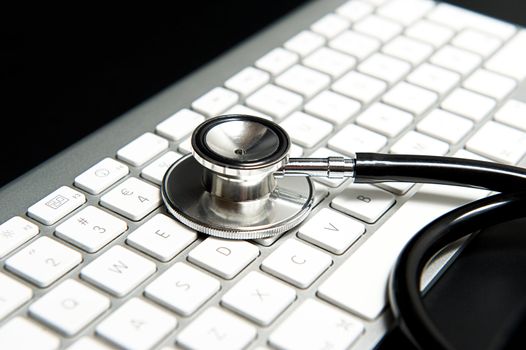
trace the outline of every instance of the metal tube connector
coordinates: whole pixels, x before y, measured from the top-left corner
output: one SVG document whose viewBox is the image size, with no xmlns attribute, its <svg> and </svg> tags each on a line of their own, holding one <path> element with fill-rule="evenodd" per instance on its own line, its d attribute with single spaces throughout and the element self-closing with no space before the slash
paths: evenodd
<svg viewBox="0 0 526 350">
<path fill-rule="evenodd" d="M 350 177 L 354 177 L 355 171 L 355 158 L 335 157 L 329 157 L 327 158 L 289 158 L 288 163 L 274 173 L 274 177 L 297 176 L 324 177 L 340 179 Z"/>
</svg>

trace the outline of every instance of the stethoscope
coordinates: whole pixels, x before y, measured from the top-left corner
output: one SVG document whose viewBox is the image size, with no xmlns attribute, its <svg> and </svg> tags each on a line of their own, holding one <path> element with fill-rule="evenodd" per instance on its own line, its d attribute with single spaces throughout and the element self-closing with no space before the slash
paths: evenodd
<svg viewBox="0 0 526 350">
<path fill-rule="evenodd" d="M 163 179 L 161 190 L 163 200 L 169 213 L 188 227 L 212 236 L 230 239 L 255 239 L 277 235 L 293 229 L 306 219 L 314 204 L 314 188 L 311 177 L 350 178 L 356 183 L 375 183 L 391 181 L 442 184 L 484 188 L 502 193 L 466 205 L 450 212 L 426 226 L 404 248 L 391 274 L 389 295 L 392 308 L 406 334 L 421 348 L 452 348 L 428 315 L 421 299 L 420 276 L 428 260 L 445 246 L 461 237 L 494 224 L 521 217 L 526 203 L 526 196 L 519 191 L 526 188 L 526 170 L 512 166 L 475 160 L 432 156 L 367 153 L 356 153 L 355 157 L 292 158 L 288 155 L 291 143 L 286 131 L 270 120 L 246 115 L 226 115 L 206 120 L 196 128 L 191 139 L 193 153 L 182 157 L 168 169 Z"/>
</svg>

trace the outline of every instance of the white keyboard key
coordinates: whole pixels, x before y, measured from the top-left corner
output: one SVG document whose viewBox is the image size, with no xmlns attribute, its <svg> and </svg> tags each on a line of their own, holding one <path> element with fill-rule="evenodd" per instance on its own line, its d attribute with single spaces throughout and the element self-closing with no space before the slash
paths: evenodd
<svg viewBox="0 0 526 350">
<path fill-rule="evenodd" d="M 441 3 L 436 6 L 427 16 L 431 20 L 445 25 L 458 31 L 465 28 L 473 28 L 498 37 L 504 40 L 512 36 L 515 32 L 515 26 L 511 24 L 480 14 L 458 7 L 449 4 Z"/>
<path fill-rule="evenodd" d="M 292 141 L 297 143 L 301 146 L 308 148 L 312 148 L 328 135 L 333 130 L 333 126 L 327 122 L 311 116 L 302 112 L 295 112 L 279 124 L 287 131 Z"/>
<path fill-rule="evenodd" d="M 330 75 L 331 77 L 336 78 L 353 68 L 356 63 L 356 59 L 350 56 L 326 47 L 322 47 L 308 56 L 303 60 L 303 64 L 311 68 L 313 68 Z"/>
<path fill-rule="evenodd" d="M 449 28 L 433 22 L 426 20 L 420 20 L 414 24 L 410 27 L 406 29 L 405 34 L 410 37 L 430 44 L 437 48 L 443 45 L 450 40 L 450 38 L 454 36 L 454 31 Z"/>
<path fill-rule="evenodd" d="M 239 98 L 237 93 L 229 90 L 222 87 L 217 87 L 207 92 L 207 93 L 200 97 L 192 103 L 192 108 L 198 112 L 208 117 L 212 117 L 220 115 L 223 112 L 237 103 Z"/>
<path fill-rule="evenodd" d="M 431 45 L 403 36 L 398 36 L 387 44 L 382 48 L 382 52 L 398 58 L 407 61 L 416 66 L 430 56 L 433 51 L 433 47 Z"/>
<path fill-rule="evenodd" d="M 357 320 L 342 311 L 313 299 L 307 299 L 283 322 L 279 326 L 269 337 L 269 341 L 272 346 L 280 349 L 293 350 L 344 349 L 348 349 L 358 338 L 364 332 L 364 326 Z"/>
<path fill-rule="evenodd" d="M 400 82 L 385 94 L 383 96 L 383 100 L 384 102 L 412 113 L 417 116 L 419 116 L 427 110 L 436 102 L 438 97 L 436 93 L 429 91 L 405 82 Z"/>
<path fill-rule="evenodd" d="M 270 81 L 270 76 L 267 72 L 257 69 L 253 67 L 247 67 L 226 81 L 225 84 L 226 87 L 238 93 L 242 96 L 246 96 L 252 93 Z"/>
<path fill-rule="evenodd" d="M 58 331 L 68 337 L 75 335 L 110 307 L 110 298 L 95 291 L 72 279 L 68 279 L 44 295 L 29 307 L 29 314 L 33 317 L 45 323 Z"/>
<path fill-rule="evenodd" d="M 378 40 L 363 34 L 359 33 L 349 30 L 347 30 L 329 42 L 329 47 L 343 52 L 353 56 L 360 60 L 364 59 L 372 53 L 377 51 L 381 44 Z"/>
<path fill-rule="evenodd" d="M 373 12 L 374 8 L 372 5 L 366 2 L 358 0 L 354 0 L 352 1 L 348 1 L 344 4 L 336 9 L 336 13 L 340 15 L 353 22 L 355 22 L 361 19 L 372 12 Z"/>
<path fill-rule="evenodd" d="M 454 38 L 451 43 L 455 46 L 478 54 L 484 57 L 487 57 L 493 53 L 502 44 L 501 40 L 495 37 L 479 31 L 472 29 L 465 29 Z"/>
<path fill-rule="evenodd" d="M 378 39 L 385 43 L 390 40 L 397 35 L 402 31 L 403 27 L 399 24 L 390 20 L 374 15 L 370 15 L 358 22 L 353 25 L 353 29 L 361 33 L 369 35 Z"/>
<path fill-rule="evenodd" d="M 127 166 L 111 158 L 105 158 L 75 178 L 75 186 L 84 190 L 91 194 L 98 194 L 105 190 L 128 174 L 129 170 Z"/>
<path fill-rule="evenodd" d="M 359 111 L 361 104 L 356 101 L 330 91 L 323 91 L 308 102 L 304 107 L 305 111 L 311 114 L 324 119 L 338 125 L 345 122 Z"/>
<path fill-rule="evenodd" d="M 411 114 L 393 107 L 392 107 L 379 102 L 372 105 L 358 116 L 356 120 L 357 124 L 392 138 L 396 136 L 400 133 L 413 121 L 413 117 Z"/>
<path fill-rule="evenodd" d="M 255 338 L 257 334 L 256 328 L 248 322 L 225 311 L 216 307 L 210 307 L 201 314 L 179 333 L 177 340 L 184 348 L 193 349 L 236 350 L 245 349 Z"/>
<path fill-rule="evenodd" d="M 130 245 L 161 261 L 166 262 L 170 260 L 197 239 L 197 233 L 176 221 L 163 214 L 157 214 L 128 235 L 126 242 Z"/>
<path fill-rule="evenodd" d="M 283 72 L 294 64 L 298 62 L 299 59 L 297 54 L 282 48 L 276 48 L 271 51 L 259 59 L 255 63 L 256 67 L 264 70 L 270 73 L 275 76 Z"/>
<path fill-rule="evenodd" d="M 491 58 L 487 62 L 485 66 L 488 69 L 511 77 L 521 81 L 526 77 L 526 67 L 524 63 L 526 60 L 526 31 L 522 30 Z"/>
<path fill-rule="evenodd" d="M 178 262 L 171 267 L 159 277 L 147 286 L 145 290 L 145 296 L 170 309 L 184 316 L 189 316 L 193 313 L 215 294 L 220 290 L 220 281 L 203 272 L 184 263 Z"/>
<path fill-rule="evenodd" d="M 464 81 L 463 86 L 466 88 L 493 98 L 497 100 L 502 100 L 512 92 L 517 85 L 516 81 L 508 77 L 492 72 L 480 68 Z"/>
<path fill-rule="evenodd" d="M 275 79 L 276 84 L 300 94 L 305 97 L 309 98 L 326 88 L 330 82 L 330 77 L 325 74 L 319 72 L 301 65 L 295 65 L 289 69 Z"/>
<path fill-rule="evenodd" d="M 495 107 L 496 103 L 493 99 L 462 88 L 458 88 L 443 100 L 441 106 L 442 108 L 475 121 L 479 121 L 486 117 L 492 110 Z"/>
<path fill-rule="evenodd" d="M 58 350 L 60 345 L 60 339 L 55 335 L 43 327 L 23 317 L 17 317 L 0 327 L 0 349 L 18 349 L 23 350 L 27 349 L 50 350 Z"/>
<path fill-rule="evenodd" d="M 245 102 L 249 107 L 254 108 L 277 119 L 281 119 L 300 107 L 304 99 L 300 95 L 271 84 L 268 84 L 247 98 Z"/>
<path fill-rule="evenodd" d="M 50 285 L 69 271 L 82 262 L 82 255 L 76 251 L 45 236 L 39 238 L 5 261 L 6 268 L 39 287 L 43 288 Z"/>
<path fill-rule="evenodd" d="M 78 340 L 69 347 L 68 346 L 67 350 L 112 350 L 114 349 L 98 340 L 88 336 L 84 336 Z"/>
<path fill-rule="evenodd" d="M 410 71 L 411 65 L 404 61 L 379 53 L 375 53 L 361 63 L 358 67 L 359 71 L 381 79 L 392 85 L 398 81 Z"/>
<path fill-rule="evenodd" d="M 341 254 L 349 248 L 365 231 L 365 226 L 361 223 L 347 216 L 328 208 L 323 208 L 299 228 L 298 237 L 331 252 L 335 254 Z"/>
<path fill-rule="evenodd" d="M 59 237 L 90 253 L 94 253 L 106 245 L 128 229 L 126 222 L 94 206 L 87 206 L 64 222 L 55 228 L 55 234 Z"/>
<path fill-rule="evenodd" d="M 246 106 L 237 104 L 225 112 L 224 114 L 238 114 L 254 116 L 259 117 L 266 119 L 272 120 L 273 119 L 269 116 Z"/>
<path fill-rule="evenodd" d="M 204 116 L 188 109 L 182 109 L 160 123 L 156 127 L 156 132 L 162 136 L 176 142 L 182 140 L 186 136 L 192 132 L 195 128 L 205 120 Z"/>
<path fill-rule="evenodd" d="M 286 43 L 285 41 L 284 47 L 289 50 L 295 52 L 301 56 L 305 56 L 311 53 L 315 50 L 322 46 L 325 42 L 324 37 L 320 35 L 310 31 L 305 30 L 299 33 L 290 39 Z"/>
<path fill-rule="evenodd" d="M 451 71 L 428 63 L 423 63 L 407 76 L 407 81 L 411 83 L 439 93 L 440 95 L 444 95 L 451 90 L 460 82 L 461 76 L 457 73 Z"/>
<path fill-rule="evenodd" d="M 337 92 L 357 100 L 364 104 L 368 104 L 382 94 L 386 90 L 387 86 L 385 82 L 357 72 L 355 71 L 351 71 L 338 80 L 332 85 L 332 89 Z"/>
<path fill-rule="evenodd" d="M 520 129 L 526 132 L 526 103 L 513 99 L 507 101 L 495 114 L 495 119 L 500 122 Z"/>
<path fill-rule="evenodd" d="M 417 130 L 447 142 L 452 145 L 457 143 L 473 128 L 474 123 L 471 121 L 441 109 L 435 109 L 417 124 Z"/>
<path fill-rule="evenodd" d="M 407 242 L 423 227 L 434 219 L 456 207 L 486 196 L 487 191 L 452 186 L 430 185 L 424 185 L 421 190 L 400 208 L 355 252 L 318 287 L 318 295 L 324 299 L 347 310 L 358 314 L 371 320 L 376 318 L 387 304 L 387 285 L 390 272 L 400 252 Z"/>
<path fill-rule="evenodd" d="M 84 194 L 66 186 L 63 186 L 58 189 L 35 204 L 28 208 L 28 215 L 33 218 L 46 225 L 52 225 L 86 202 L 86 198 Z"/>
<path fill-rule="evenodd" d="M 154 161 L 146 167 L 141 171 L 141 176 L 146 179 L 153 182 L 158 185 L 161 185 L 164 176 L 169 167 L 183 155 L 181 155 L 173 151 L 169 151 Z"/>
<path fill-rule="evenodd" d="M 292 239 L 288 239 L 275 250 L 262 262 L 261 267 L 263 270 L 299 288 L 306 288 L 312 284 L 332 263 L 332 259 L 329 255 L 296 240 Z"/>
<path fill-rule="evenodd" d="M 324 158 L 332 156 L 337 157 L 343 157 L 344 155 L 335 151 L 329 149 L 324 147 L 321 147 L 311 154 L 310 157 L 315 158 Z M 326 185 L 332 187 L 337 187 L 341 185 L 345 180 L 346 179 L 342 179 L 323 177 L 315 177 L 317 178 L 313 178 L 313 179 Z"/>
<path fill-rule="evenodd" d="M 468 151 L 465 149 L 460 149 L 452 155 L 453 157 L 469 159 L 485 161 L 493 161 L 489 159 L 481 156 L 472 152 Z"/>
<path fill-rule="evenodd" d="M 289 156 L 292 157 L 301 157 L 303 154 L 303 148 L 295 144 L 291 144 L 291 146 L 289 152 Z"/>
<path fill-rule="evenodd" d="M 129 300 L 97 326 L 96 331 L 97 335 L 103 338 L 121 348 L 139 350 L 143 350 L 151 349 L 177 327 L 177 319 L 167 312 L 158 307 L 138 298 L 134 298 Z"/>
<path fill-rule="evenodd" d="M 32 298 L 33 294 L 32 290 L 26 286 L 12 278 L 0 272 L 0 321 L 5 317 L 28 301 Z"/>
<path fill-rule="evenodd" d="M 348 187 L 332 200 L 331 206 L 335 209 L 369 223 L 374 223 L 394 205 L 395 201 L 395 197 L 389 193 L 370 185 L 358 184 L 352 184 Z"/>
<path fill-rule="evenodd" d="M 311 27 L 312 31 L 322 35 L 327 38 L 331 38 L 337 35 L 350 26 L 349 21 L 342 17 L 334 14 L 327 14 L 319 20 L 314 23 Z"/>
<path fill-rule="evenodd" d="M 132 177 L 123 182 L 101 197 L 100 201 L 101 205 L 114 211 L 132 220 L 137 221 L 143 218 L 161 204 L 161 198 L 159 188 L 149 184 L 136 178 Z"/>
<path fill-rule="evenodd" d="M 481 57 L 478 55 L 452 46 L 446 45 L 435 53 L 430 59 L 430 62 L 437 65 L 459 73 L 464 76 L 468 75 L 480 65 L 482 61 Z"/>
<path fill-rule="evenodd" d="M 245 241 L 239 240 L 230 240 L 208 237 L 196 247 L 188 253 L 188 259 L 189 261 L 217 275 L 226 279 L 231 279 L 252 262 L 260 253 L 258 248 L 254 245 Z"/>
<path fill-rule="evenodd" d="M 117 245 L 112 247 L 101 255 L 96 259 L 81 270 L 80 274 L 81 278 L 91 283 L 117 297 L 122 297 L 131 291 L 156 271 L 156 265 L 149 260 L 121 246 Z"/>
<path fill-rule="evenodd" d="M 379 183 L 374 185 L 385 190 L 392 193 L 399 195 L 403 195 L 409 191 L 414 185 L 414 183 L 402 182 L 387 182 L 383 183 Z"/>
<path fill-rule="evenodd" d="M 437 155 L 444 156 L 449 150 L 449 146 L 447 143 L 415 131 L 410 131 L 403 136 L 395 143 L 391 146 L 390 151 L 391 153 L 400 154 L 409 154 L 432 155 Z"/>
<path fill-rule="evenodd" d="M 387 139 L 386 137 L 353 124 L 350 124 L 341 130 L 330 139 L 328 143 L 328 147 L 344 154 L 351 156 L 358 152 L 377 152 L 387 144 Z"/>
<path fill-rule="evenodd" d="M 169 142 L 165 139 L 152 133 L 148 132 L 143 134 L 117 151 L 117 157 L 125 161 L 134 166 L 141 166 L 168 148 Z"/>
<path fill-rule="evenodd" d="M 0 225 L 0 257 L 1 259 L 39 233 L 39 229 L 38 226 L 19 216 L 15 216 Z"/>
<path fill-rule="evenodd" d="M 395 1 L 390 1 L 386 4 L 380 7 L 377 12 L 382 16 L 396 21 L 406 26 L 409 25 L 422 17 L 430 10 L 434 7 L 434 3 L 432 1 L 412 0 L 393 0 Z"/>
<path fill-rule="evenodd" d="M 471 151 L 488 158 L 504 163 L 513 165 L 518 163 L 526 153 L 526 133 L 502 124 L 491 121 L 489 121 L 470 138 L 466 144 L 466 148 Z"/>
<path fill-rule="evenodd" d="M 234 285 L 221 299 L 222 305 L 232 310 L 262 326 L 268 326 L 296 299 L 296 293 L 294 289 L 259 272 L 255 271 L 251 271 Z"/>
</svg>

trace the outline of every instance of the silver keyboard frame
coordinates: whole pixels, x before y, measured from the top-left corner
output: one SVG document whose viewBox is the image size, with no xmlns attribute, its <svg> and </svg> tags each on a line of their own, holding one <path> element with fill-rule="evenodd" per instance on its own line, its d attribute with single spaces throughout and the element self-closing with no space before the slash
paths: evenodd
<svg viewBox="0 0 526 350">
<path fill-rule="evenodd" d="M 95 163 L 108 156 L 114 157 L 118 149 L 146 131 L 153 131 L 158 123 L 180 109 L 189 107 L 192 102 L 215 86 L 222 86 L 224 81 L 245 67 L 249 66 L 270 50 L 281 45 L 287 40 L 326 14 L 334 10 L 347 0 L 314 0 L 304 5 L 226 53 L 166 89 L 32 170 L 0 189 L 0 223 L 16 215 L 24 216 L 28 207 L 63 185 L 73 186 L 74 178 Z M 307 289 L 295 288 L 299 298 L 268 327 L 258 327 L 258 336 L 249 348 L 265 347 L 268 336 L 305 298 L 313 297 L 323 301 L 315 296 L 317 287 L 380 226 L 417 190 L 417 185 L 406 194 L 398 197 L 395 206 L 374 225 L 366 224 L 366 234 L 341 256 L 332 255 L 333 265 Z M 34 292 L 33 299 L 37 299 L 65 279 L 78 277 L 81 269 L 115 244 L 125 245 L 126 236 L 158 212 L 167 213 L 162 206 L 139 222 L 134 222 L 122 217 L 129 226 L 129 230 L 94 255 L 83 252 L 84 261 L 50 287 L 41 289 L 5 270 L 4 261 L 14 253 L 0 260 L 0 267 L 3 272 L 31 288 Z M 130 298 L 142 295 L 144 288 L 175 262 L 186 260 L 186 254 L 206 237 L 200 234 L 199 239 L 166 264 L 155 260 L 159 270 L 131 293 L 123 298 L 111 297 L 112 307 L 76 336 L 71 338 L 62 338 L 62 347 L 66 348 L 82 336 L 93 334 L 98 323 Z M 223 288 L 191 317 L 177 316 L 178 324 L 177 329 L 159 344 L 158 348 L 168 345 L 173 346 L 178 332 L 210 305 L 218 305 L 223 294 L 242 277 L 256 268 L 284 240 L 282 239 L 269 247 L 259 246 L 262 254 L 233 280 L 221 280 Z M 389 310 L 372 322 L 359 319 L 365 326 L 365 332 L 354 345 L 352 349 L 369 349 L 374 347 L 389 328 L 395 323 Z M 25 216 L 25 218 L 39 226 L 41 233 L 22 246 L 28 245 L 40 236 L 50 236 L 64 244 L 78 250 L 70 244 L 54 237 L 54 227 L 79 211 L 80 207 L 53 226 L 45 226 Z M 511 96 L 526 102 L 526 85 L 524 81 Z M 107 192 L 130 176 L 140 177 L 140 169 L 129 165 L 130 174 L 102 193 Z M 328 203 L 344 186 L 337 188 L 327 188 L 330 194 L 314 212 Z M 27 315 L 27 303 L 0 323 L 0 327 L 9 320 L 18 315 Z M 86 193 L 87 205 L 98 205 L 98 197 Z M 153 259 L 134 247 L 127 247 L 152 261 Z M 441 268 L 439 264 L 429 270 L 430 277 Z M 291 238 L 296 235 L 297 229 L 285 234 Z M 401 136 L 388 142 L 387 149 Z M 474 128 L 465 138 L 470 137 L 478 128 Z M 176 149 L 175 144 L 170 142 L 170 149 Z M 35 148 L 42 140 L 34 140 Z M 414 125 L 421 118 L 415 118 Z M 213 276 L 209 271 L 201 270 Z M 307 155 L 313 150 L 306 150 Z"/>
</svg>

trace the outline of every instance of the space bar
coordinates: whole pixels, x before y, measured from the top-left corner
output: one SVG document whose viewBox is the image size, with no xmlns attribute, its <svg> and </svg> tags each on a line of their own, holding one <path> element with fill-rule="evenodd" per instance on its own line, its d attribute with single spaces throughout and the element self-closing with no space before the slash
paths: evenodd
<svg viewBox="0 0 526 350">
<path fill-rule="evenodd" d="M 404 245 L 425 225 L 441 215 L 459 206 L 487 195 L 488 191 L 450 186 L 430 185 L 423 185 L 419 192 L 405 203 L 355 252 L 318 287 L 318 295 L 325 300 L 360 316 L 372 320 L 378 317 L 387 304 L 387 284 L 390 271 Z"/>
</svg>

